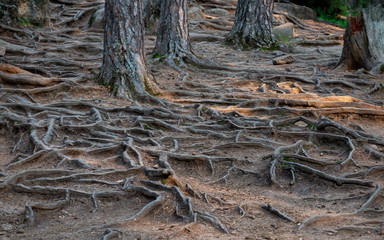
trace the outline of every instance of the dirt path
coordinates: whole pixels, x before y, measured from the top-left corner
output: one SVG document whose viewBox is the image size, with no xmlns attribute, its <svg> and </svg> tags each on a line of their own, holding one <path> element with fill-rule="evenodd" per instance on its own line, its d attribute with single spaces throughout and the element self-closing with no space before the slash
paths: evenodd
<svg viewBox="0 0 384 240">
<path fill-rule="evenodd" d="M 20 69 L 10 69 L 6 78 L 1 76 L 0 104 L 0 239 L 353 239 L 382 239 L 384 234 L 383 210 L 383 166 L 384 148 L 382 76 L 369 74 L 363 71 L 349 72 L 331 70 L 341 53 L 343 29 L 311 21 L 304 21 L 305 29 L 296 28 L 298 37 L 280 51 L 238 51 L 217 41 L 205 41 L 224 37 L 233 17 L 233 6 L 228 0 L 226 5 L 202 4 L 206 13 L 210 9 L 230 10 L 227 14 L 206 16 L 206 21 L 191 21 L 194 52 L 201 57 L 217 63 L 221 70 L 199 68 L 192 66 L 180 73 L 160 64 L 158 59 L 148 59 L 152 73 L 167 92 L 162 98 L 167 106 L 140 105 L 110 97 L 107 89 L 93 82 L 101 64 L 103 31 L 99 29 L 87 29 L 86 24 L 92 13 L 102 2 L 87 1 L 72 3 L 68 1 L 51 1 L 52 22 L 50 28 L 22 30 L 1 26 L 0 39 L 17 46 L 8 54 L 0 60 L 38 75 L 28 75 L 27 83 L 36 78 L 41 86 L 11 82 L 20 80 Z M 291 65 L 272 65 L 272 58 L 288 53 L 296 60 Z M 149 55 L 155 43 L 155 35 L 147 34 L 146 47 Z"/>
</svg>

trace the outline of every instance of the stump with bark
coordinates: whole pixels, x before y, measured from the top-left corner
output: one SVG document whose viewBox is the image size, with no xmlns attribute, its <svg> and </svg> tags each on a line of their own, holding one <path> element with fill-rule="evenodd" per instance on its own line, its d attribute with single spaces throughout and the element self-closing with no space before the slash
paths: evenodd
<svg viewBox="0 0 384 240">
<path fill-rule="evenodd" d="M 384 8 L 371 6 L 373 7 L 363 9 L 359 15 L 355 16 L 350 16 L 348 19 L 347 28 L 344 37 L 344 46 L 341 58 L 338 64 L 339 68 L 356 69 L 364 68 L 368 70 L 378 69 L 384 62 Z"/>
</svg>

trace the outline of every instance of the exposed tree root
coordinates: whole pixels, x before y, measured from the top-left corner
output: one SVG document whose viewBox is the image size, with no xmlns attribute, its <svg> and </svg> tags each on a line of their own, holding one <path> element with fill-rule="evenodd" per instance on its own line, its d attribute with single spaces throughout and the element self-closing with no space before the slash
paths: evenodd
<svg viewBox="0 0 384 240">
<path fill-rule="evenodd" d="M 0 24 L 6 55 L 0 57 L 0 132 L 3 143 L 0 147 L 0 191 L 2 205 L 0 209 L 0 236 L 26 238 L 116 239 L 131 238 L 131 231 L 139 231 L 142 238 L 149 234 L 151 238 L 196 238 L 196 228 L 203 238 L 207 236 L 242 238 L 255 233 L 252 229 L 257 228 L 257 238 L 266 231 L 270 232 L 268 219 L 260 219 L 260 202 L 270 203 L 262 207 L 265 211 L 287 221 L 278 220 L 281 225 L 274 233 L 286 237 L 283 232 L 299 220 L 301 234 L 310 234 L 311 228 L 325 228 L 316 233 L 324 239 L 326 232 L 348 236 L 349 232 L 377 231 L 382 229 L 383 164 L 384 142 L 380 125 L 384 115 L 380 93 L 382 89 L 379 77 L 364 72 L 342 73 L 323 67 L 337 57 L 337 45 L 341 39 L 312 28 L 312 36 L 306 35 L 311 23 L 288 16 L 304 39 L 300 44 L 313 46 L 309 48 L 294 44 L 289 49 L 275 52 L 255 51 L 236 51 L 219 43 L 220 37 L 192 34 L 194 52 L 181 50 L 172 55 L 155 58 L 181 72 L 173 71 L 161 65 L 152 66 L 159 82 L 165 85 L 163 100 L 145 94 L 130 102 L 108 96 L 102 88 L 92 83 L 101 63 L 102 31 L 88 28 L 87 20 L 101 2 L 52 0 L 50 6 L 54 15 L 50 28 L 14 28 Z M 223 19 L 210 16 L 210 21 L 194 22 L 200 28 L 227 29 L 230 17 Z M 288 53 L 300 60 L 287 66 L 272 66 L 271 58 Z M 210 0 L 201 6 L 234 10 L 234 1 Z M 303 220 L 299 215 L 309 216 L 308 211 L 320 214 Z M 147 55 L 153 49 L 148 34 Z M 206 234 L 206 222 L 215 227 Z M 217 36 L 225 36 L 225 32 L 220 31 Z M 271 182 L 281 188 L 271 188 Z M 297 233 L 295 228 L 287 234 Z"/>
<path fill-rule="evenodd" d="M 277 209 L 273 207 L 269 204 L 268 205 L 264 205 L 260 207 L 267 211 L 283 219 L 293 223 L 295 223 L 297 222 L 290 217 L 283 213 Z"/>
</svg>

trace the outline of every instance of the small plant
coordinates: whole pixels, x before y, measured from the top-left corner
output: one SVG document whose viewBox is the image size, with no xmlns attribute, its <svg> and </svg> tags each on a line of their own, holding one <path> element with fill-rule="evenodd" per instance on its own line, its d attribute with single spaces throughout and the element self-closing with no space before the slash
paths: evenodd
<svg viewBox="0 0 384 240">
<path fill-rule="evenodd" d="M 288 157 L 283 157 L 283 160 L 289 162 L 295 162 L 293 160 Z"/>
<path fill-rule="evenodd" d="M 162 58 L 165 56 L 163 55 L 155 54 L 154 53 L 153 58 Z"/>
<path fill-rule="evenodd" d="M 331 5 L 327 8 L 318 8 L 314 9 L 317 15 L 318 15 L 318 19 L 321 20 L 338 25 L 340 27 L 345 29 L 348 21 L 338 18 L 339 15 L 345 16 L 349 15 L 351 10 L 343 0 L 336 0 L 331 2 Z"/>
<path fill-rule="evenodd" d="M 279 164 L 279 167 L 283 169 L 288 169 L 291 167 L 287 164 Z"/>
<path fill-rule="evenodd" d="M 276 34 L 275 37 L 277 41 L 285 45 L 289 46 L 293 45 L 292 42 L 292 38 L 289 36 L 282 34 Z"/>
</svg>

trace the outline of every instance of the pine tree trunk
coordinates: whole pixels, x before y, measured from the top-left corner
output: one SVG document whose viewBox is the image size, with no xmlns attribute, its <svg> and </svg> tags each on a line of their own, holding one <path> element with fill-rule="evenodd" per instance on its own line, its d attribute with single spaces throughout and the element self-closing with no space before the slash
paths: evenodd
<svg viewBox="0 0 384 240">
<path fill-rule="evenodd" d="M 344 45 L 342 55 L 338 65 L 341 67 L 345 67 L 350 70 L 364 68 L 370 70 L 384 63 L 384 8 L 380 7 L 373 7 L 362 9 L 361 13 L 357 16 L 350 16 L 348 19 L 347 28 L 344 37 Z"/>
<path fill-rule="evenodd" d="M 237 4 L 235 19 L 233 27 L 226 39 L 227 42 L 234 45 L 246 48 L 249 47 L 254 47 L 258 48 L 262 47 L 267 48 L 273 48 L 276 44 L 275 38 L 272 33 L 272 22 L 274 2 L 273 0 L 239 0 Z"/>
<path fill-rule="evenodd" d="M 144 2 L 144 20 L 145 26 L 147 29 L 155 31 L 157 27 L 157 21 L 155 21 L 159 18 L 160 14 L 160 4 L 161 0 L 143 0 Z"/>
<path fill-rule="evenodd" d="M 120 0 L 105 0 L 105 21 L 104 48 L 103 63 L 98 78 L 98 82 L 106 86 L 110 87 L 114 95 L 125 99 L 134 98 L 138 95 L 146 95 L 147 91 L 152 94 L 159 94 L 160 90 L 153 80 L 153 76 L 150 75 L 146 66 L 144 47 L 144 29 L 143 6 L 143 1 L 139 0 L 132 1 Z"/>
<path fill-rule="evenodd" d="M 189 37 L 187 14 L 187 0 L 162 0 L 161 4 L 160 15 L 160 19 L 158 25 L 156 45 L 153 54 L 163 58 L 166 63 L 172 66 L 177 65 L 183 64 L 183 61 L 187 58 L 194 58 L 191 47 Z"/>
</svg>

